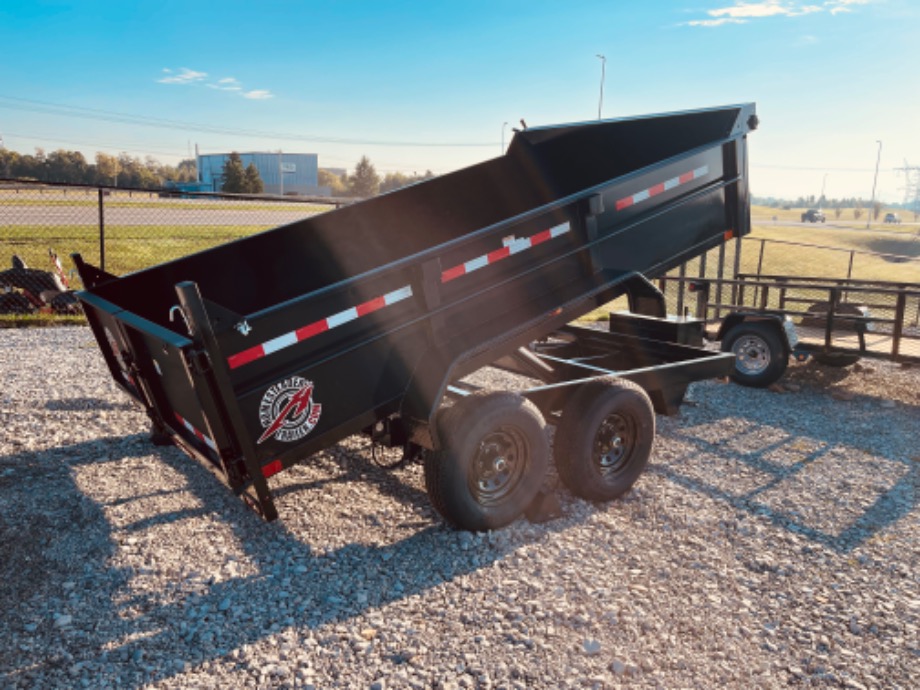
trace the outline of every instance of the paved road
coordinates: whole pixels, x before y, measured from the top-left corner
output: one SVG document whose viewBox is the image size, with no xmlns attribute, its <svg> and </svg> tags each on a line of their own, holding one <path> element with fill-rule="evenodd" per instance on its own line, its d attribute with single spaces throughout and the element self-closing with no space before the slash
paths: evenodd
<svg viewBox="0 0 920 690">
<path fill-rule="evenodd" d="M 171 208 L 165 204 L 160 207 L 145 207 L 135 208 L 118 206 L 105 209 L 105 222 L 106 226 L 127 225 L 205 226 L 209 225 L 232 226 L 256 226 L 273 227 L 292 222 L 316 214 L 315 207 L 306 207 L 302 210 L 237 209 L 189 208 Z M 62 225 L 99 225 L 99 209 L 90 206 L 28 205 L 3 205 L 0 199 L 0 227 L 23 225 L 57 226 Z"/>
</svg>

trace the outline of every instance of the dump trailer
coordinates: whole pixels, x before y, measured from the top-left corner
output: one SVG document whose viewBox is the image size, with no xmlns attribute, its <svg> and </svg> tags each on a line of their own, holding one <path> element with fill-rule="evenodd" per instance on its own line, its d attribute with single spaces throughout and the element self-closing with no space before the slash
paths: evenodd
<svg viewBox="0 0 920 690">
<path fill-rule="evenodd" d="M 666 319 L 662 295 L 649 280 L 749 229 L 746 135 L 758 124 L 753 103 L 685 112 L 527 129 L 516 133 L 506 153 L 498 158 L 384 195 L 117 278 L 73 256 L 85 289 L 78 295 L 115 382 L 144 407 L 153 424 L 153 441 L 175 443 L 209 469 L 267 520 L 278 517 L 267 480 L 275 474 L 358 432 L 378 443 L 402 449 L 405 460 L 422 458 L 426 488 L 434 508 L 454 527 L 475 530 L 494 529 L 517 519 L 540 495 L 551 454 L 563 481 L 577 494 L 595 500 L 614 498 L 631 487 L 646 466 L 655 431 L 654 412 L 675 412 L 690 381 L 728 374 L 733 356 L 646 335 L 628 325 L 607 332 L 567 325 L 624 294 L 637 320 Z M 476 389 L 468 377 L 488 365 L 509 371 L 520 384 L 513 392 Z M 557 426 L 552 451 L 545 425 Z"/>
</svg>

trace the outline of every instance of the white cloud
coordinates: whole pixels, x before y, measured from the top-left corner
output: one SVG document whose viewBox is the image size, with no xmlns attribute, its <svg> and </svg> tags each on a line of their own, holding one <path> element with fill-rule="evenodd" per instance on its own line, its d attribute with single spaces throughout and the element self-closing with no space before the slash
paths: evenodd
<svg viewBox="0 0 920 690">
<path fill-rule="evenodd" d="M 158 83 L 171 84 L 190 84 L 199 82 L 203 80 L 208 76 L 207 73 L 193 70 L 183 67 L 176 73 L 167 68 L 163 68 L 163 72 L 169 75 L 157 80 Z"/>
<path fill-rule="evenodd" d="M 240 82 L 232 76 L 219 79 L 216 83 L 208 83 L 207 85 L 209 88 L 226 91 L 238 91 L 242 90 L 242 86 Z"/>
<path fill-rule="evenodd" d="M 241 95 L 245 98 L 253 100 L 261 100 L 273 98 L 274 96 L 270 91 L 266 90 L 253 90 L 246 92 L 242 92 Z"/>
<path fill-rule="evenodd" d="M 747 23 L 747 20 L 727 17 L 717 19 L 699 20 L 688 21 L 686 25 L 693 26 L 713 27 L 727 24 L 742 24 Z"/>
<path fill-rule="evenodd" d="M 232 92 L 251 100 L 263 100 L 275 97 L 269 90 L 261 89 L 251 89 L 247 91 L 243 91 L 243 85 L 237 78 L 230 76 L 209 81 L 207 72 L 196 71 L 183 67 L 177 72 L 169 68 L 161 69 L 165 76 L 155 81 L 165 84 L 184 84 L 203 85 L 212 90 Z"/>
<path fill-rule="evenodd" d="M 796 17 L 816 13 L 827 12 L 833 15 L 852 11 L 851 6 L 866 5 L 878 0 L 826 0 L 821 4 L 806 4 L 798 0 L 762 0 L 758 2 L 745 2 L 741 0 L 735 0 L 733 4 L 705 11 L 710 19 L 700 19 L 684 22 L 687 26 L 714 27 L 729 24 L 742 24 L 754 20 L 772 17 Z"/>
</svg>

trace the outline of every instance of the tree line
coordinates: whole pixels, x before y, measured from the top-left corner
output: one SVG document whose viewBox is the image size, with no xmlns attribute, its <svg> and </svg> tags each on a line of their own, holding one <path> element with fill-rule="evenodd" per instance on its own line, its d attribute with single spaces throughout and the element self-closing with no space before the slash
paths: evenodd
<svg viewBox="0 0 920 690">
<path fill-rule="evenodd" d="M 319 171 L 319 185 L 329 187 L 333 196 L 343 196 L 365 198 L 388 192 L 435 177 L 434 173 L 428 170 L 422 175 L 415 173 L 408 175 L 399 172 L 388 173 L 381 178 L 368 156 L 363 156 L 356 165 L 353 173 L 346 172 L 340 175 L 321 169 Z"/>
<path fill-rule="evenodd" d="M 93 162 L 88 161 L 81 152 L 61 149 L 48 153 L 37 147 L 34 155 L 20 153 L 6 149 L 0 149 L 0 178 L 37 180 L 41 182 L 78 184 L 150 189 L 162 188 L 169 182 L 182 182 L 197 180 L 196 164 L 194 159 L 183 160 L 176 166 L 166 165 L 149 155 L 142 160 L 123 152 L 117 156 L 97 152 Z"/>
<path fill-rule="evenodd" d="M 162 163 L 152 156 L 147 156 L 143 159 L 123 152 L 116 156 L 98 152 L 93 161 L 88 161 L 82 152 L 61 149 L 48 153 L 37 147 L 34 154 L 23 154 L 7 149 L 0 149 L 0 178 L 31 180 L 49 183 L 62 183 L 146 189 L 161 189 L 172 183 L 195 182 L 198 178 L 195 159 L 184 159 L 174 166 Z M 363 155 L 351 173 L 336 174 L 324 169 L 319 170 L 318 185 L 329 187 L 333 196 L 368 198 L 435 177 L 430 170 L 409 175 L 398 172 L 387 173 L 381 177 L 368 157 Z M 254 164 L 244 167 L 239 154 L 233 151 L 224 165 L 222 192 L 259 194 L 264 192 L 264 184 Z"/>
</svg>

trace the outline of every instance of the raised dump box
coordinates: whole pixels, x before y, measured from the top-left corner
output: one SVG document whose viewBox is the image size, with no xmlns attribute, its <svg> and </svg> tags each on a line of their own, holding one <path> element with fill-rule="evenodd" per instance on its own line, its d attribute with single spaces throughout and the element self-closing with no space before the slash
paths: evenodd
<svg viewBox="0 0 920 690">
<path fill-rule="evenodd" d="M 277 516 L 267 481 L 273 474 L 359 431 L 379 442 L 403 448 L 407 459 L 422 456 L 431 502 L 452 525 L 470 529 L 494 528 L 512 521 L 531 504 L 541 485 L 551 455 L 543 425 L 558 424 L 554 456 L 563 480 L 579 495 L 608 499 L 628 490 L 646 464 L 654 433 L 653 405 L 661 412 L 674 410 L 690 380 L 726 374 L 732 356 L 621 334 L 563 328 L 568 322 L 626 293 L 633 311 L 663 317 L 663 299 L 647 280 L 749 229 L 746 136 L 757 124 L 752 104 L 689 112 L 530 129 L 516 134 L 505 156 L 404 189 L 122 277 L 109 275 L 75 257 L 85 290 L 78 294 L 113 377 L 151 416 L 157 441 L 173 441 L 204 464 L 269 520 Z M 475 391 L 461 380 L 488 364 L 503 367 L 531 381 L 515 393 Z"/>
</svg>

